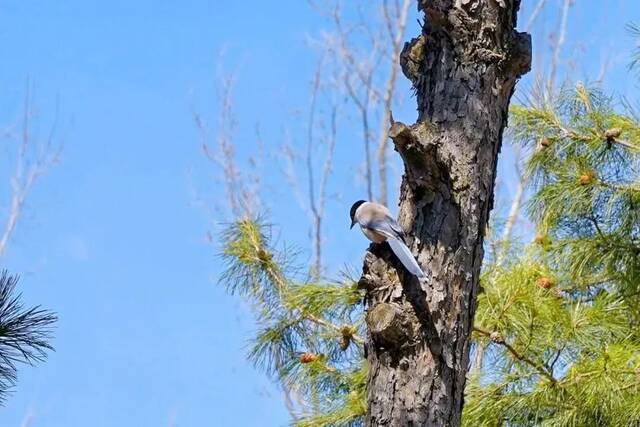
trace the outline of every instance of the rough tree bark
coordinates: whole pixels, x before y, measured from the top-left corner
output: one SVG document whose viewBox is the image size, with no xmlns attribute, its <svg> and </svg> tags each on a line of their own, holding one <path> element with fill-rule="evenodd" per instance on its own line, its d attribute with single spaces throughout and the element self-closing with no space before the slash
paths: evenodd
<svg viewBox="0 0 640 427">
<path fill-rule="evenodd" d="M 514 31 L 520 0 L 418 0 L 418 8 L 426 14 L 422 34 L 405 45 L 400 60 L 403 72 L 412 81 L 417 97 L 419 115 L 416 125 L 392 124 L 389 134 L 404 163 L 405 171 L 401 188 L 399 221 L 409 235 L 409 245 L 430 279 L 423 283 L 404 271 L 386 245 L 371 245 L 366 257 L 360 285 L 367 290 L 368 332 L 366 351 L 369 364 L 367 426 L 456 426 L 460 424 L 471 334 L 482 258 L 484 232 L 492 205 L 497 158 L 507 117 L 508 106 L 516 81 L 530 69 L 531 47 L 530 36 Z"/>
</svg>

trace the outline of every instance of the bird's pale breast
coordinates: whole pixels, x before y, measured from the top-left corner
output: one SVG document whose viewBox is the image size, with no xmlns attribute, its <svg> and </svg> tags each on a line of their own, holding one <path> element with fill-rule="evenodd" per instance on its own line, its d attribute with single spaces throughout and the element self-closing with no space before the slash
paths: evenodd
<svg viewBox="0 0 640 427">
<path fill-rule="evenodd" d="M 371 229 L 366 228 L 362 228 L 362 230 L 366 237 L 370 240 L 375 243 L 381 243 L 387 240 L 387 238 L 382 234 L 375 231 Z"/>
</svg>

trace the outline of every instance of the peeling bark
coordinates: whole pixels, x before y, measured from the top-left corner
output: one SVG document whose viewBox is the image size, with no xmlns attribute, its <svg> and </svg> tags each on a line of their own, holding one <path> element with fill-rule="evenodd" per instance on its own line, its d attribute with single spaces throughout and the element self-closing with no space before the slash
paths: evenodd
<svg viewBox="0 0 640 427">
<path fill-rule="evenodd" d="M 367 426 L 456 426 L 460 424 L 469 351 L 483 251 L 483 235 L 492 205 L 497 158 L 507 117 L 508 105 L 517 79 L 529 70 L 531 54 L 530 36 L 514 31 L 519 0 L 419 0 L 418 8 L 426 14 L 422 34 L 405 45 L 400 60 L 403 72 L 414 84 L 418 105 L 418 122 L 411 126 L 394 122 L 389 132 L 396 150 L 402 157 L 405 169 L 401 188 L 399 222 L 407 232 L 409 245 L 429 278 L 422 283 L 405 271 L 386 245 L 372 244 L 366 256 L 360 285 L 366 289 L 368 334 L 366 348 L 369 365 Z"/>
</svg>

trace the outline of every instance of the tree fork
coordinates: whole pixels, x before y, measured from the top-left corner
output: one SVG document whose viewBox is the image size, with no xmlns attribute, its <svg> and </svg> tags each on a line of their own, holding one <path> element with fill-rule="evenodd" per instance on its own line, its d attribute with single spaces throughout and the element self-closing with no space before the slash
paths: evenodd
<svg viewBox="0 0 640 427">
<path fill-rule="evenodd" d="M 408 243 L 429 277 L 422 283 L 403 270 L 386 245 L 371 245 L 366 256 L 360 285 L 366 289 L 368 331 L 366 350 L 369 365 L 367 426 L 456 426 L 460 424 L 470 344 L 483 248 L 484 230 L 492 207 L 496 165 L 511 96 L 518 78 L 529 70 L 531 58 L 530 35 L 514 31 L 520 0 L 418 0 L 418 9 L 426 14 L 422 34 L 405 45 L 400 58 L 403 74 L 413 82 L 418 104 L 418 122 L 410 127 L 398 122 L 392 124 L 389 134 L 404 163 L 405 171 L 401 185 L 399 222 L 408 233 Z"/>
</svg>

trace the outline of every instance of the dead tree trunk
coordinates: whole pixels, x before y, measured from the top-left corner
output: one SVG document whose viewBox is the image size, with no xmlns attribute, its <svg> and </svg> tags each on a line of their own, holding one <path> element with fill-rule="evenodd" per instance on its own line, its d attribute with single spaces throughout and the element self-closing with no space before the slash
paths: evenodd
<svg viewBox="0 0 640 427">
<path fill-rule="evenodd" d="M 408 126 L 398 122 L 391 125 L 390 136 L 406 167 L 401 188 L 399 222 L 408 233 L 411 247 L 430 279 L 422 284 L 403 270 L 386 245 L 370 245 L 360 283 L 367 291 L 367 322 L 369 331 L 366 348 L 369 365 L 367 426 L 456 426 L 460 424 L 471 334 L 482 258 L 484 232 L 492 205 L 497 158 L 507 117 L 508 105 L 517 79 L 529 70 L 531 53 L 530 36 L 514 31 L 520 0 L 419 0 L 418 8 L 426 14 L 422 34 L 405 45 L 400 61 L 404 74 L 411 80 L 416 91 L 419 115 L 416 125 Z"/>
</svg>

